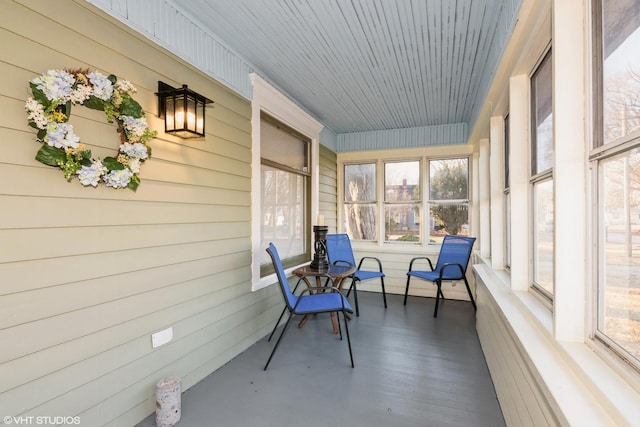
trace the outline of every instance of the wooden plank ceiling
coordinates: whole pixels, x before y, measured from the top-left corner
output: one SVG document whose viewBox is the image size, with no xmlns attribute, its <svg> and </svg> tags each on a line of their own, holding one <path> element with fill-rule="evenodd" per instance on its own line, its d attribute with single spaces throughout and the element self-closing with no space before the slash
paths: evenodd
<svg viewBox="0 0 640 427">
<path fill-rule="evenodd" d="M 336 133 L 406 128 L 456 123 L 470 123 L 474 108 L 484 95 L 478 88 L 487 87 L 482 80 L 490 77 L 496 64 L 487 63 L 499 22 L 498 18 L 505 0 L 201 0 L 171 0 L 178 9 L 215 35 L 251 64 L 266 78 L 282 89 Z"/>
</svg>

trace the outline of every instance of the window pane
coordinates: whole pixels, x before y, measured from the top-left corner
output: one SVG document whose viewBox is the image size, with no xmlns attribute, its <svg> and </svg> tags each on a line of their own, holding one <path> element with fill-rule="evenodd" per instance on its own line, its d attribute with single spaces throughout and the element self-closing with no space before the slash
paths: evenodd
<svg viewBox="0 0 640 427">
<path fill-rule="evenodd" d="M 553 261 L 554 249 L 553 232 L 554 224 L 553 179 L 534 183 L 534 201 L 535 211 L 534 235 L 535 239 L 534 256 L 534 284 L 553 295 L 553 271 L 554 265 Z"/>
<path fill-rule="evenodd" d="M 420 161 L 408 161 L 404 162 L 385 162 L 385 241 L 403 241 L 420 242 L 420 203 L 412 203 L 420 201 Z"/>
<path fill-rule="evenodd" d="M 640 56 L 637 51 L 640 44 L 640 1 L 636 0 L 624 1 L 606 1 L 602 2 L 602 16 L 603 92 L 603 122 L 604 143 L 606 144 L 640 129 Z"/>
<path fill-rule="evenodd" d="M 354 240 L 376 240 L 376 207 L 375 203 L 377 199 L 376 190 L 376 163 L 364 163 L 362 164 L 352 164 L 344 166 L 344 220 L 345 232 Z"/>
<path fill-rule="evenodd" d="M 305 211 L 305 180 L 304 176 L 262 165 L 261 170 L 262 198 L 262 240 L 261 247 L 267 247 L 270 241 L 277 246 L 283 261 L 306 253 L 304 225 Z M 270 264 L 271 261 L 266 251 L 261 251 L 261 264 Z"/>
<path fill-rule="evenodd" d="M 504 229 L 505 235 L 505 246 L 504 261 L 506 267 L 510 267 L 511 261 L 511 200 L 510 191 L 505 192 L 504 220 L 505 219 Z"/>
<path fill-rule="evenodd" d="M 344 209 L 345 219 L 345 232 L 349 235 L 351 239 L 358 240 L 376 240 L 376 223 L 375 204 L 345 204 Z"/>
<path fill-rule="evenodd" d="M 430 180 L 430 200 L 468 200 L 468 159 L 464 158 L 462 159 L 455 159 L 433 160 L 429 162 Z"/>
<path fill-rule="evenodd" d="M 640 149 L 634 149 L 614 158 L 602 161 L 600 165 L 602 183 L 600 196 L 603 201 L 600 237 L 605 241 L 599 246 L 603 252 L 600 262 L 601 270 L 600 278 L 605 282 L 599 289 L 599 304 L 598 329 L 640 361 Z"/>
<path fill-rule="evenodd" d="M 510 122 L 509 121 L 509 116 L 507 115 L 504 120 L 504 188 L 506 189 L 510 187 L 510 152 L 509 131 L 510 133 L 509 126 Z"/>
<path fill-rule="evenodd" d="M 376 200 L 376 165 L 373 163 L 361 164 L 345 165 L 344 170 L 344 183 L 344 200 L 347 202 L 362 202 L 367 201 L 372 202 Z"/>
<path fill-rule="evenodd" d="M 455 235 L 461 235 L 468 236 L 469 232 L 469 226 L 468 222 L 469 216 L 467 202 L 459 203 L 438 203 L 429 201 L 430 217 L 430 243 L 441 243 L 444 236 L 448 234 Z"/>
<path fill-rule="evenodd" d="M 389 202 L 416 201 L 420 199 L 419 179 L 420 179 L 420 161 L 411 161 L 409 162 L 401 162 L 385 163 L 385 201 Z"/>
<path fill-rule="evenodd" d="M 420 242 L 420 208 L 418 204 L 394 204 L 385 206 L 385 241 L 401 241 Z"/>
<path fill-rule="evenodd" d="M 429 193 L 430 197 L 429 204 L 429 212 L 430 216 L 429 227 L 430 243 L 440 243 L 445 234 L 462 235 L 468 235 L 468 223 L 469 219 L 468 204 L 468 158 L 463 158 L 453 159 L 431 160 L 429 164 Z"/>
<path fill-rule="evenodd" d="M 534 119 L 533 142 L 534 140 L 533 172 L 534 176 L 553 167 L 553 131 L 552 108 L 552 62 L 551 51 L 549 51 L 532 77 L 532 94 Z"/>
</svg>

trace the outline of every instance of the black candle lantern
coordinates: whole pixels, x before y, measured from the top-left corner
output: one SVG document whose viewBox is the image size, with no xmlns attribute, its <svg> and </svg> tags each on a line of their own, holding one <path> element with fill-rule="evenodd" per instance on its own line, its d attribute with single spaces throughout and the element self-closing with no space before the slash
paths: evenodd
<svg viewBox="0 0 640 427">
<path fill-rule="evenodd" d="M 313 226 L 313 230 L 315 238 L 314 249 L 315 247 L 314 257 L 310 265 L 311 269 L 319 271 L 327 271 L 329 267 L 327 255 L 326 244 L 326 237 L 328 230 L 328 226 Z"/>
<path fill-rule="evenodd" d="M 185 84 L 180 88 L 174 88 L 160 81 L 159 81 L 157 95 L 159 99 L 159 116 L 165 119 L 165 132 L 171 134 L 184 138 L 193 138 L 204 137 L 205 133 L 205 105 L 214 102 L 191 90 Z"/>
</svg>

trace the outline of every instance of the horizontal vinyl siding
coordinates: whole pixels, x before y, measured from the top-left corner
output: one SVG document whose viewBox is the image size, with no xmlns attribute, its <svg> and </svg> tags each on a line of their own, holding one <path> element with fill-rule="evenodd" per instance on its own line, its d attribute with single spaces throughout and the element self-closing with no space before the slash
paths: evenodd
<svg viewBox="0 0 640 427">
<path fill-rule="evenodd" d="M 319 182 L 319 211 L 325 218 L 325 223 L 329 228 L 329 232 L 335 232 L 337 225 L 336 213 L 337 211 L 337 187 L 336 154 L 324 146 L 320 145 L 319 173 L 320 177 Z"/>
<path fill-rule="evenodd" d="M 85 2 L 4 2 L 0 26 L 0 74 L 0 192 L 0 375 L 0 413 L 4 416 L 64 415 L 81 417 L 82 425 L 133 425 L 155 410 L 155 382 L 167 375 L 180 375 L 185 390 L 244 350 L 268 331 L 282 304 L 273 287 L 251 293 L 250 249 L 251 109 L 247 101 Z M 67 183 L 61 171 L 41 164 L 33 159 L 39 147 L 33 130 L 27 124 L 23 101 L 29 96 L 28 81 L 52 68 L 93 68 L 131 81 L 139 90 L 133 97 L 142 105 L 151 128 L 159 131 L 159 137 L 150 142 L 153 157 L 142 165 L 138 191 L 82 187 L 77 180 Z M 207 107 L 207 134 L 205 139 L 184 140 L 162 134 L 162 121 L 156 116 L 158 79 L 174 85 L 185 84 L 216 102 Z M 76 106 L 72 109 L 71 124 L 96 157 L 112 156 L 119 144 L 115 126 L 106 122 L 103 113 Z M 169 344 L 152 350 L 150 334 L 172 325 L 175 337 Z"/>
</svg>

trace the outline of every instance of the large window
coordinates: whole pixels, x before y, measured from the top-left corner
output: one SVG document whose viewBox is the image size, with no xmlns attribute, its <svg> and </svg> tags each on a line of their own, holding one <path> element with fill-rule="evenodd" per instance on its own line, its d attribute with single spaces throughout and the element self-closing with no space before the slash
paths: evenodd
<svg viewBox="0 0 640 427">
<path fill-rule="evenodd" d="M 531 78 L 532 125 L 531 170 L 531 178 L 533 205 L 534 211 L 532 216 L 533 220 L 533 281 L 532 286 L 550 299 L 553 297 L 554 242 L 553 238 L 554 220 L 553 163 L 554 148 L 553 129 L 552 96 L 552 57 L 550 49 L 544 57 Z"/>
<path fill-rule="evenodd" d="M 270 242 L 277 245 L 284 267 L 296 265 L 308 260 L 310 256 L 308 229 L 309 207 L 309 151 L 310 141 L 305 137 L 273 119 L 263 114 L 261 121 L 261 238 L 261 247 L 267 247 Z M 261 252 L 261 276 L 271 273 L 271 261 L 265 250 Z"/>
<path fill-rule="evenodd" d="M 469 235 L 469 162 L 468 157 L 431 159 L 424 157 L 409 159 L 381 159 L 360 163 L 346 163 L 343 167 L 343 229 L 354 240 L 363 240 L 393 243 L 434 244 L 440 243 L 446 234 Z"/>
<path fill-rule="evenodd" d="M 611 1 L 603 0 L 594 2 L 596 45 L 597 53 L 595 92 L 596 131 L 591 158 L 597 177 L 598 225 L 597 246 L 598 271 L 597 278 L 597 312 L 596 337 L 640 368 L 640 56 L 637 51 L 640 44 L 640 0 Z"/>
</svg>

